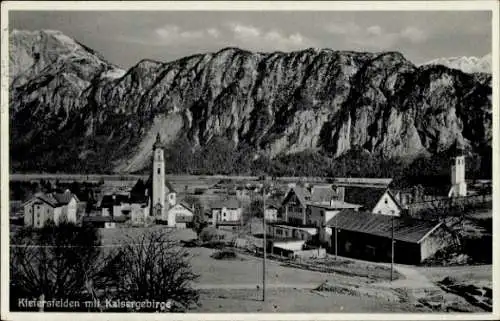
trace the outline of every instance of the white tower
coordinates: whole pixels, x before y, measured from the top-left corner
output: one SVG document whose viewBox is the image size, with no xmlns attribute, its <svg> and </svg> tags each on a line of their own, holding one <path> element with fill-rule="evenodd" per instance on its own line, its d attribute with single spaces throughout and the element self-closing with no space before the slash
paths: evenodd
<svg viewBox="0 0 500 321">
<path fill-rule="evenodd" d="M 465 158 L 464 153 L 463 146 L 460 141 L 457 141 L 455 147 L 454 156 L 451 161 L 451 187 L 448 197 L 458 197 L 467 195 L 467 185 L 465 179 Z"/>
<path fill-rule="evenodd" d="M 153 216 L 158 218 L 162 218 L 164 214 L 165 208 L 165 175 L 164 152 L 160 140 L 160 135 L 158 134 L 155 142 L 153 146 L 153 164 L 152 187 L 152 210 Z"/>
</svg>

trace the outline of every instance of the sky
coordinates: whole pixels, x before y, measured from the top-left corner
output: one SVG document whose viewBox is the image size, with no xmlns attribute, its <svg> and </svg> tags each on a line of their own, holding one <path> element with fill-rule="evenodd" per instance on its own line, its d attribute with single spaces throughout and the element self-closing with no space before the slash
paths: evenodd
<svg viewBox="0 0 500 321">
<path fill-rule="evenodd" d="M 47 29 L 58 30 L 99 52 L 109 61 L 126 69 L 146 58 L 167 62 L 186 56 L 200 53 L 215 52 L 225 47 L 237 47 L 253 51 L 269 52 L 278 51 L 294 51 L 312 47 L 345 50 L 378 52 L 383 51 L 399 51 L 408 59 L 417 64 L 441 57 L 472 56 L 480 57 L 492 52 L 491 12 L 485 11 L 252 11 L 160 11 L 155 12 L 109 11 L 9 11 L 9 28 L 30 30 Z"/>
</svg>

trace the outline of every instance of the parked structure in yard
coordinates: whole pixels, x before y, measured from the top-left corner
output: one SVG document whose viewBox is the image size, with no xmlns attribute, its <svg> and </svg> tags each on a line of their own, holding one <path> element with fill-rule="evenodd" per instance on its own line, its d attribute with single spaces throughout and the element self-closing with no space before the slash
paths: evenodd
<svg viewBox="0 0 500 321">
<path fill-rule="evenodd" d="M 339 255 L 347 256 L 376 261 L 391 261 L 391 241 L 393 236 L 394 242 L 394 262 L 409 264 L 417 264 L 434 254 L 439 250 L 453 243 L 453 238 L 446 230 L 441 222 L 415 219 L 406 217 L 394 217 L 364 212 L 358 212 L 350 210 L 344 210 L 335 215 L 326 225 L 333 230 L 337 229 L 337 247 Z M 332 235 L 332 250 L 335 246 L 335 240 Z"/>
<path fill-rule="evenodd" d="M 23 204 L 24 220 L 24 225 L 37 228 L 42 228 L 50 221 L 54 222 L 56 225 L 63 221 L 75 223 L 77 222 L 77 209 L 79 200 L 76 195 L 67 190 L 62 193 L 37 193 Z"/>
</svg>

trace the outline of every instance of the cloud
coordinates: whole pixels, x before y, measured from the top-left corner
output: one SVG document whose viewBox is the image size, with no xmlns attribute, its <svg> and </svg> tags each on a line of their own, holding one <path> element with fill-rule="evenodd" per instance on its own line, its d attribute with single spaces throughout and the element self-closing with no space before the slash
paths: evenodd
<svg viewBox="0 0 500 321">
<path fill-rule="evenodd" d="M 408 40 L 413 43 L 420 43 L 424 42 L 427 38 L 426 34 L 421 30 L 415 27 L 408 27 L 406 28 L 400 32 L 400 36 L 407 39 Z"/>
<path fill-rule="evenodd" d="M 118 40 L 126 42 L 133 43 L 156 46 L 177 45 L 175 44 L 184 45 L 194 41 L 200 41 L 208 39 L 212 39 L 213 40 L 219 38 L 221 33 L 219 29 L 212 27 L 205 29 L 200 29 L 192 30 L 184 29 L 176 25 L 165 25 L 151 30 L 147 34 L 137 35 L 118 36 Z"/>
<path fill-rule="evenodd" d="M 225 25 L 228 30 L 232 35 L 232 41 L 240 46 L 246 47 L 257 50 L 265 50 L 267 51 L 282 50 L 286 51 L 306 48 L 314 45 L 314 41 L 297 32 L 291 33 L 285 33 L 274 29 L 264 30 L 261 29 L 252 25 L 246 25 L 232 22 Z"/>
<path fill-rule="evenodd" d="M 216 38 L 220 35 L 218 29 L 214 28 L 195 30 L 185 30 L 176 25 L 166 25 L 161 27 L 154 30 L 154 32 L 159 41 L 166 43 L 177 43 L 186 41 L 190 41 L 207 38 Z"/>
<path fill-rule="evenodd" d="M 343 38 L 348 44 L 367 49 L 373 49 L 384 50 L 393 47 L 400 42 L 409 42 L 415 44 L 424 42 L 427 38 L 426 32 L 414 26 L 409 26 L 395 32 L 391 32 L 384 29 L 378 25 L 373 25 L 368 27 L 364 27 L 352 22 L 346 23 L 330 23 L 324 29 L 329 33 Z"/>
</svg>

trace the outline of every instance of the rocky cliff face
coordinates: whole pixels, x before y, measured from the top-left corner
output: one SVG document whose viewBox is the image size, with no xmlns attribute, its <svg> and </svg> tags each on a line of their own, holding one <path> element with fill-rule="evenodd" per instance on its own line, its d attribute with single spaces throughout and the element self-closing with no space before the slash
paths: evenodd
<svg viewBox="0 0 500 321">
<path fill-rule="evenodd" d="M 58 32 L 50 31 L 29 32 L 15 31 L 10 34 L 10 80 L 11 155 L 13 169 L 24 169 L 23 158 L 38 159 L 41 165 L 57 156 L 62 165 L 79 163 L 83 170 L 87 163 L 100 161 L 103 168 L 113 168 L 118 171 L 135 171 L 147 165 L 156 132 L 160 132 L 166 144 L 182 136 L 187 137 L 194 149 L 206 144 L 215 137 L 224 136 L 238 145 L 251 146 L 255 152 L 272 156 L 309 150 L 322 150 L 338 156 L 355 147 L 387 157 L 402 156 L 412 157 L 420 153 L 434 153 L 446 149 L 458 138 L 462 138 L 472 149 L 491 144 L 491 76 L 487 74 L 468 74 L 441 66 L 416 66 L 396 52 L 366 53 L 311 49 L 288 53 L 254 53 L 229 47 L 216 53 L 190 56 L 170 63 L 143 60 L 126 72 L 108 62 L 97 53 Z"/>
</svg>

